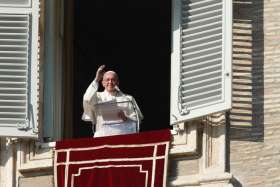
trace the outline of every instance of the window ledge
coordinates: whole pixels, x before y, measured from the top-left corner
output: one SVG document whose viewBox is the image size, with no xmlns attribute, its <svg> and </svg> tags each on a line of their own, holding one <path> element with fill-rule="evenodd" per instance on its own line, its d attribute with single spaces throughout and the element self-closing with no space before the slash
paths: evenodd
<svg viewBox="0 0 280 187">
<path fill-rule="evenodd" d="M 179 176 L 175 178 L 169 178 L 169 185 L 172 186 L 199 186 L 202 184 L 215 184 L 216 186 L 223 187 L 231 187 L 233 186 L 229 183 L 232 178 L 233 177 L 231 173 L 228 173 L 224 172 L 226 173 L 212 174 L 204 174 L 200 175 L 200 174 L 195 175 L 183 176 Z"/>
<path fill-rule="evenodd" d="M 45 149 L 55 148 L 56 142 L 51 142 L 45 143 L 37 142 L 36 145 L 37 146 L 40 148 Z"/>
<path fill-rule="evenodd" d="M 53 170 L 53 159 L 46 159 L 44 160 L 33 161 L 28 163 L 22 164 L 18 170 L 18 171 L 22 173 L 27 172 L 39 171 L 44 170 Z"/>
<path fill-rule="evenodd" d="M 28 159 L 19 165 L 18 171 L 22 173 L 27 172 L 39 171 L 46 170 L 53 170 L 53 154 L 54 152 L 55 142 L 44 143 L 36 142 L 37 143 L 33 142 L 35 143 L 34 150 L 32 149 L 33 150 L 29 153 L 27 154 L 30 156 L 27 156 Z"/>
<path fill-rule="evenodd" d="M 193 155 L 197 154 L 197 148 L 186 144 L 187 145 L 173 145 L 175 146 L 171 147 L 170 152 L 171 155 Z"/>
<path fill-rule="evenodd" d="M 170 156 L 190 155 L 194 155 L 197 154 L 197 124 L 193 123 L 189 123 L 191 124 L 180 124 L 179 129 L 173 130 L 171 130 L 172 138 L 171 146 L 170 151 Z M 21 164 L 19 168 L 20 173 L 21 172 L 28 172 L 42 170 L 52 170 L 53 168 L 53 153 L 55 146 L 56 142 L 51 142 L 45 143 L 37 142 L 36 141 L 35 146 L 37 150 L 39 149 L 44 150 L 44 153 L 49 152 L 50 157 L 48 158 L 43 158 L 38 155 L 36 156 L 31 160 L 30 160 L 26 163 Z"/>
<path fill-rule="evenodd" d="M 192 155 L 196 155 L 198 151 L 197 146 L 197 135 L 198 123 L 197 125 L 194 121 L 193 123 L 185 124 L 180 124 L 175 127 L 174 125 L 173 128 L 175 129 L 171 130 L 172 138 L 171 147 L 170 152 L 171 156 L 178 156 L 182 155 L 187 156 Z"/>
</svg>

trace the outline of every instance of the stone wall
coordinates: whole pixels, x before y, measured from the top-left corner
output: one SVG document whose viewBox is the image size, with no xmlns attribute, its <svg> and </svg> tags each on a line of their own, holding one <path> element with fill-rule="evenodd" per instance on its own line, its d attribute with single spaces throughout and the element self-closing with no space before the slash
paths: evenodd
<svg viewBox="0 0 280 187">
<path fill-rule="evenodd" d="M 228 149 L 229 154 L 228 169 L 234 175 L 233 184 L 237 187 L 241 186 L 248 187 L 276 187 L 280 186 L 280 105 L 280 21 L 280 0 L 243 0 L 241 1 L 234 1 L 234 8 L 233 53 L 233 108 L 229 115 L 230 123 Z"/>
<path fill-rule="evenodd" d="M 19 185 L 17 186 L 22 187 L 52 187 L 54 186 L 54 182 L 53 177 L 52 175 L 43 175 L 45 176 L 41 176 L 25 177 L 20 177 L 19 180 Z"/>
</svg>

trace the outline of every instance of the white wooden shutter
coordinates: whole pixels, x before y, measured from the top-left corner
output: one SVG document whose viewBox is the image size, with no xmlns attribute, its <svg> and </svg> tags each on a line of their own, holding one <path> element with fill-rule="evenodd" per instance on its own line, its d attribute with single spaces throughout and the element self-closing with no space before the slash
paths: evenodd
<svg viewBox="0 0 280 187">
<path fill-rule="evenodd" d="M 0 6 L 3 7 L 31 7 L 31 0 L 0 0 Z"/>
<path fill-rule="evenodd" d="M 216 112 L 226 110 L 231 108 L 231 71 L 232 27 L 232 4 L 231 0 L 173 0 L 172 15 L 172 44 L 171 67 L 171 111 L 170 118 L 171 124 L 173 124 L 200 117 Z"/>
<path fill-rule="evenodd" d="M 38 35 L 39 4 L 39 0 L 0 0 L 0 136 L 27 137 L 37 137 L 38 107 Z"/>
</svg>

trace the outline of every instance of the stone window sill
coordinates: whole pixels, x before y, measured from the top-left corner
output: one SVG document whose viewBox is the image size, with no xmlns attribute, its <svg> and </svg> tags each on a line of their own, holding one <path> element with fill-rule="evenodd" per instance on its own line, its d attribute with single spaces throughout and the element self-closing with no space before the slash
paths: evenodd
<svg viewBox="0 0 280 187">
<path fill-rule="evenodd" d="M 171 130 L 172 138 L 170 153 L 171 156 L 184 156 L 193 155 L 197 154 L 197 124 L 191 123 L 193 124 L 180 124 L 179 126 L 175 127 L 175 130 Z M 30 153 L 31 155 L 33 154 L 35 155 L 25 163 L 20 164 L 19 171 L 23 173 L 24 172 L 28 172 L 40 170 L 52 170 L 53 166 L 53 160 L 54 154 L 55 142 L 44 143 L 36 142 L 34 147 L 36 150 L 40 150 L 39 153 Z M 40 153 L 45 155 L 46 156 L 41 157 Z"/>
</svg>

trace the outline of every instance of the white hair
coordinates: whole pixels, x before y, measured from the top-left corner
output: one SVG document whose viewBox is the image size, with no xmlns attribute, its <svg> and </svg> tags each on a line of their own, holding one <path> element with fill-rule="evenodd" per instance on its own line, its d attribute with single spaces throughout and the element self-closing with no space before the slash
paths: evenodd
<svg viewBox="0 0 280 187">
<path fill-rule="evenodd" d="M 117 81 L 119 81 L 119 79 L 117 73 L 115 71 L 109 70 L 110 71 L 106 71 L 103 75 L 103 79 L 104 79 L 105 75 L 109 74 L 113 74 Z"/>
</svg>

